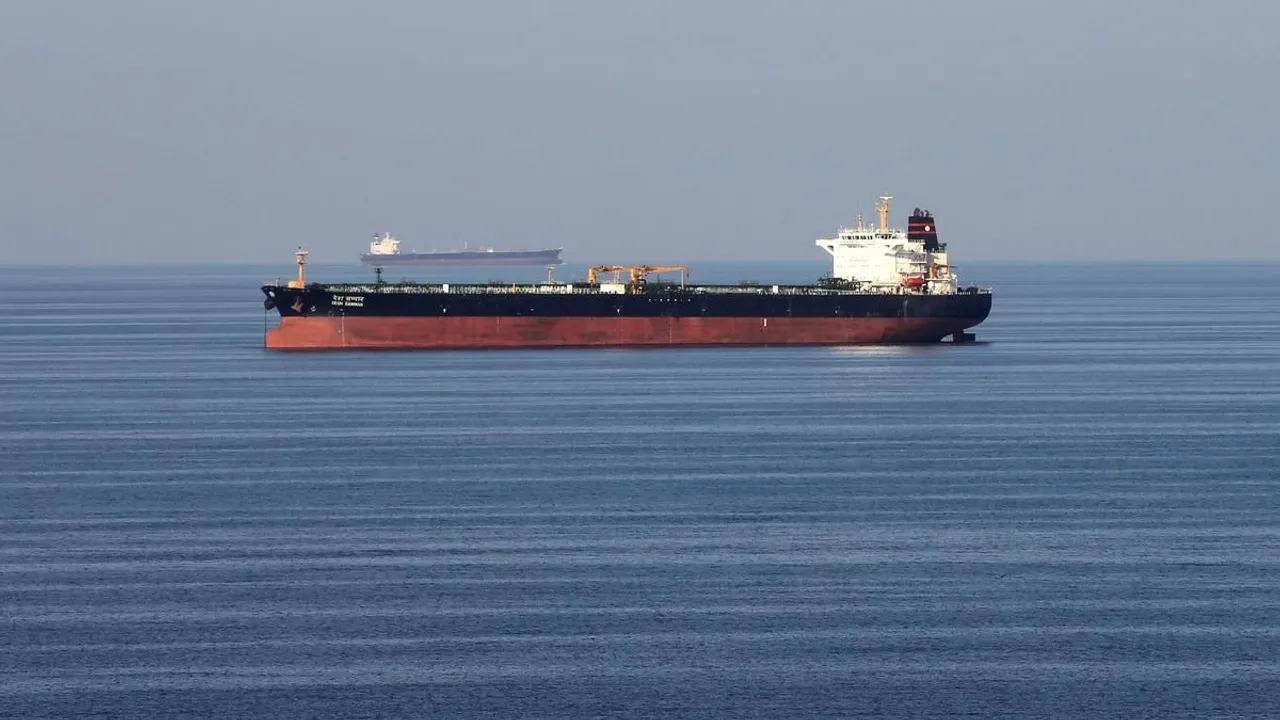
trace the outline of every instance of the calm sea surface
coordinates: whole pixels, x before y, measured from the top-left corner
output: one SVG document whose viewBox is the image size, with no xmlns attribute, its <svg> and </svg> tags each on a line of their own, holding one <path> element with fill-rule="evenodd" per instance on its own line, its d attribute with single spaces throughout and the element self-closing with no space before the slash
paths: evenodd
<svg viewBox="0 0 1280 720">
<path fill-rule="evenodd" d="M 263 351 L 260 281 L 289 271 L 288 262 L 274 268 L 0 270 L 0 716 L 523 717 L 677 716 L 702 718 L 851 716 L 1274 717 L 1280 707 L 1280 266 L 963 267 L 963 280 L 995 287 L 995 307 L 975 346 L 280 354 Z M 805 281 L 822 274 L 818 266 L 694 267 L 696 281 Z M 366 269 L 314 267 L 313 279 L 364 277 Z"/>
</svg>

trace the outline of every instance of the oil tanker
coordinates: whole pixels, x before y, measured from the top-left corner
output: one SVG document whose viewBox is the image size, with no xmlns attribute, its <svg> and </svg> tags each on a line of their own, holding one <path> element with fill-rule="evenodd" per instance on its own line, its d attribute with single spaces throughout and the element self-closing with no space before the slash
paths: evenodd
<svg viewBox="0 0 1280 720">
<path fill-rule="evenodd" d="M 265 348 L 283 350 L 513 348 L 691 346 L 842 345 L 965 342 L 975 338 L 968 330 L 984 321 L 992 308 L 992 290 L 974 286 L 960 287 L 945 244 L 940 243 L 932 213 L 916 208 L 905 231 L 888 227 L 889 195 L 877 204 L 879 225 L 865 226 L 859 213 L 855 227 L 840 227 L 835 237 L 818 239 L 815 244 L 832 255 L 832 274 L 809 285 L 714 285 L 689 283 L 687 265 L 600 265 L 589 268 L 585 281 L 514 284 L 387 283 L 378 274 L 375 283 L 310 284 L 306 279 L 306 250 L 296 250 L 297 279 L 263 285 L 265 309 L 279 311 L 280 322 L 265 333 Z M 680 282 L 652 281 L 664 273 L 678 273 Z"/>
<path fill-rule="evenodd" d="M 363 263 L 380 266 L 505 266 L 556 265 L 564 262 L 559 258 L 562 248 L 532 249 L 528 250 L 514 249 L 502 249 L 491 247 L 401 252 L 399 240 L 386 233 L 373 236 L 368 253 L 361 254 L 360 258 Z"/>
</svg>

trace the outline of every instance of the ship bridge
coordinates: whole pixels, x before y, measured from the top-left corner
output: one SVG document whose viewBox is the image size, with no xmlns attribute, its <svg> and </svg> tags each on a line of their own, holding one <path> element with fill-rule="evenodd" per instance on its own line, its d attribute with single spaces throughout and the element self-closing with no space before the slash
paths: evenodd
<svg viewBox="0 0 1280 720">
<path fill-rule="evenodd" d="M 372 255 L 395 255 L 399 254 L 399 241 L 388 233 L 375 234 L 372 242 L 371 240 L 369 254 Z"/>
<path fill-rule="evenodd" d="M 937 242 L 936 226 L 930 214 L 917 208 L 911 218 L 908 231 L 888 226 L 889 202 L 893 196 L 882 196 L 876 208 L 879 214 L 878 227 L 865 226 L 859 212 L 854 228 L 840 227 L 834 238 L 820 238 L 814 243 L 832 256 L 833 266 L 831 277 L 847 281 L 874 291 L 887 292 L 911 291 L 944 294 L 956 292 L 957 280 L 948 261 L 945 247 Z"/>
</svg>

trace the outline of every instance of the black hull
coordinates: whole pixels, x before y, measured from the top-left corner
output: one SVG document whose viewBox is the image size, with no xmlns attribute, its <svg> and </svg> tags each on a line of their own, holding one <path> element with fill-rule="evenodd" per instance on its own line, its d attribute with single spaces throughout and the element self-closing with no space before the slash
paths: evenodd
<svg viewBox="0 0 1280 720">
<path fill-rule="evenodd" d="M 963 292 L 951 295 L 847 293 L 700 292 L 679 290 L 630 294 L 592 293 L 568 294 L 498 291 L 492 292 L 446 292 L 391 286 L 353 286 L 341 287 L 313 285 L 303 288 L 264 286 L 268 307 L 277 309 L 281 316 L 343 315 L 349 317 L 590 317 L 603 318 L 638 317 L 717 318 L 753 317 L 769 318 L 965 318 L 975 324 L 985 319 L 991 310 L 992 296 L 989 292 Z"/>
</svg>

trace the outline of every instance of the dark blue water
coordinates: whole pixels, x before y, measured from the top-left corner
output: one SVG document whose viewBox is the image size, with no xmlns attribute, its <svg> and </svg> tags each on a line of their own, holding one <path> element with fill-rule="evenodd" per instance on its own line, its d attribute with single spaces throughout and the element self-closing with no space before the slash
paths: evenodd
<svg viewBox="0 0 1280 720">
<path fill-rule="evenodd" d="M 1269 717 L 1280 701 L 1280 266 L 966 267 L 963 279 L 996 287 L 995 309 L 973 346 L 924 348 L 603 350 L 272 355 L 260 348 L 264 317 L 256 284 L 281 269 L 0 270 L 0 714 L 15 717 L 133 716 L 282 717 L 739 717 L 892 716 Z M 823 267 L 695 267 L 695 279 L 712 281 L 812 279 Z M 318 267 L 312 277 L 365 272 Z"/>
</svg>

